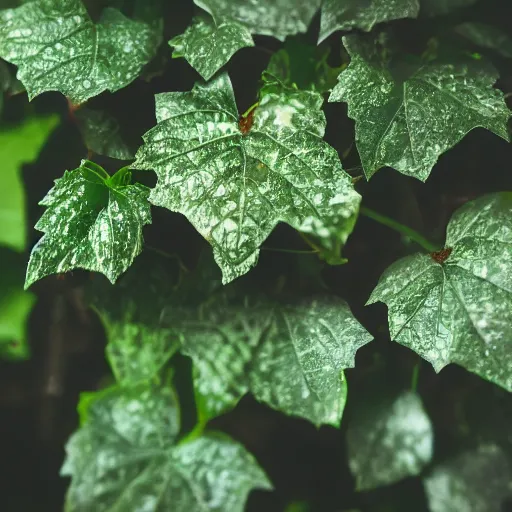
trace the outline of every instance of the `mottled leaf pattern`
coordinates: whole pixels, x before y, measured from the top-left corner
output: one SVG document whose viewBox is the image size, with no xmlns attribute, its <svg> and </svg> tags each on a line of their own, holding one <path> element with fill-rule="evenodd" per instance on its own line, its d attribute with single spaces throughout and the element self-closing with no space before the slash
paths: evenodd
<svg viewBox="0 0 512 512">
<path fill-rule="evenodd" d="M 356 144 L 368 179 L 380 168 L 389 166 L 425 182 L 440 155 L 456 144 L 471 130 L 478 127 L 483 127 L 508 140 L 507 124 L 510 114 L 501 92 L 492 87 L 499 75 L 492 67 L 479 61 L 470 61 L 458 64 L 432 63 L 418 64 L 408 71 L 404 63 L 389 63 L 371 36 L 344 36 L 343 42 L 351 57 L 350 66 L 339 75 L 339 81 L 328 101 L 343 101 L 348 103 L 348 113 L 356 122 Z"/>
<path fill-rule="evenodd" d="M 145 64 L 153 57 L 160 42 L 160 34 L 156 32 L 155 26 L 126 18 L 121 12 L 110 8 L 105 9 L 98 24 L 93 24 L 81 0 L 34 0 L 17 8 L 0 11 L 0 56 L 19 67 L 18 76 L 32 98 L 46 91 L 57 90 L 64 94 L 75 104 L 80 104 L 106 90 L 113 92 L 126 86 L 136 78 Z"/>
<path fill-rule="evenodd" d="M 321 0 L 194 0 L 196 4 L 211 14 L 218 24 L 223 20 L 235 21 L 246 26 L 252 34 L 268 35 L 284 41 L 287 36 L 306 32 L 313 17 L 320 6 Z"/>
<path fill-rule="evenodd" d="M 316 424 L 330 424 L 338 426 L 345 405 L 346 389 L 343 370 L 354 366 L 354 358 L 357 350 L 370 341 L 371 337 L 352 315 L 346 303 L 337 298 L 319 297 L 300 302 L 283 304 L 255 297 L 227 293 L 214 296 L 196 312 L 187 315 L 180 311 L 169 311 L 182 338 L 182 350 L 194 360 L 196 390 L 201 397 L 208 415 L 212 417 L 220 414 L 234 405 L 249 390 L 257 399 L 283 412 L 305 418 Z"/>
<path fill-rule="evenodd" d="M 142 248 L 142 227 L 151 222 L 150 206 L 148 201 L 149 189 L 139 184 L 129 185 L 130 175 L 124 168 L 110 179 L 102 168 L 88 161 L 82 161 L 81 166 L 73 171 L 66 171 L 63 177 L 55 181 L 55 185 L 40 204 L 48 208 L 34 227 L 45 233 L 32 251 L 28 266 L 25 286 L 29 287 L 32 283 L 50 274 L 61 273 L 78 268 L 101 272 L 113 283 L 129 267 Z"/>
<path fill-rule="evenodd" d="M 512 391 L 512 193 L 508 192 L 485 196 L 466 204 L 454 213 L 448 225 L 444 255 L 418 254 L 406 257 L 392 264 L 383 274 L 368 303 L 380 301 L 387 304 L 391 338 L 412 349 L 432 364 L 437 372 L 452 361 L 486 379 Z"/>
<path fill-rule="evenodd" d="M 212 20 L 201 19 L 196 20 L 192 25 L 188 27 L 184 34 L 175 37 L 169 43 L 174 49 L 172 58 L 184 57 L 205 80 L 209 80 L 216 72 L 228 62 L 232 55 L 242 48 L 255 46 L 250 31 L 242 24 L 231 21 L 223 21 L 217 24 Z"/>
<path fill-rule="evenodd" d="M 395 397 L 386 397 L 378 402 L 374 400 L 358 403 L 353 418 L 349 424 L 347 434 L 348 455 L 350 468 L 355 477 L 358 490 L 370 490 L 378 487 L 395 483 L 407 477 L 418 475 L 431 460 L 433 452 L 433 429 L 419 396 L 411 392 L 407 392 Z"/>
<path fill-rule="evenodd" d="M 336 31 L 357 28 L 367 31 L 371 30 L 375 24 L 387 21 L 403 18 L 416 18 L 419 12 L 419 0 L 324 0 L 322 5 L 321 20 L 319 43 Z"/>
<path fill-rule="evenodd" d="M 459 34 L 466 38 L 475 44 L 482 47 L 494 50 L 506 58 L 512 58 L 512 38 L 509 34 L 495 26 L 474 22 L 467 22 L 456 26 L 454 30 Z"/>
<path fill-rule="evenodd" d="M 106 511 L 185 512 L 243 512 L 248 493 L 254 488 L 270 488 L 270 483 L 254 459 L 242 446 L 221 434 L 208 434 L 187 442 L 174 444 L 179 428 L 179 410 L 171 389 L 146 386 L 125 390 L 115 388 L 99 394 L 97 398 L 87 396 L 86 421 L 80 430 L 74 434 L 67 446 L 67 456 L 61 474 L 73 477 L 66 501 L 66 510 L 70 512 Z"/>
<path fill-rule="evenodd" d="M 434 467 L 424 480 L 424 486 L 431 512 L 505 512 L 505 499 L 512 499 L 512 466 L 501 448 L 494 444 L 484 444 L 473 450 L 465 452 L 446 461 Z"/>
<path fill-rule="evenodd" d="M 35 160 L 49 135 L 59 122 L 57 116 L 36 118 L 28 118 L 18 127 L 7 129 L 0 129 L 0 160 L 2 164 L 1 176 L 2 180 L 2 188 L 0 194 L 0 245 L 4 245 L 21 252 L 26 249 L 26 227 L 25 192 L 21 174 L 22 165 Z"/>
<path fill-rule="evenodd" d="M 223 279 L 226 283 L 245 273 L 256 264 L 260 246 L 278 222 L 285 222 L 296 229 L 317 237 L 326 250 L 336 251 L 337 247 L 345 242 L 352 229 L 358 212 L 360 197 L 355 191 L 348 175 L 343 171 L 336 151 L 322 140 L 325 128 L 325 118 L 321 109 L 322 97 L 316 92 L 287 90 L 265 95 L 249 119 L 253 125 L 247 130 L 247 121 L 239 127 L 239 118 L 230 81 L 225 73 L 206 84 L 197 84 L 190 93 L 163 93 L 156 96 L 156 112 L 158 125 L 144 136 L 145 144 L 138 152 L 134 168 L 156 170 L 158 181 L 150 196 L 151 203 L 184 214 L 207 241 L 213 246 L 215 258 L 223 272 Z"/>
</svg>

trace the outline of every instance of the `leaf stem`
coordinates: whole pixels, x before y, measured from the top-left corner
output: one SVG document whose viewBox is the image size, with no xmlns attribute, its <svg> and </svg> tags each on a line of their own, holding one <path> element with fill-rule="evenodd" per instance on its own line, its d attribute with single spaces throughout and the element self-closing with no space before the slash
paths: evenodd
<svg viewBox="0 0 512 512">
<path fill-rule="evenodd" d="M 414 394 L 417 390 L 419 378 L 420 368 L 421 361 L 418 358 L 418 360 L 413 368 L 412 376 L 411 381 L 411 390 Z"/>
<path fill-rule="evenodd" d="M 411 239 L 430 253 L 440 250 L 440 247 L 431 242 L 418 232 L 398 222 L 367 207 L 361 207 L 359 213 L 394 230 Z"/>
<path fill-rule="evenodd" d="M 241 117 L 244 118 L 246 118 L 254 109 L 258 107 L 259 103 L 259 101 L 252 105 L 243 113 Z"/>
<path fill-rule="evenodd" d="M 318 249 L 310 250 L 303 250 L 285 249 L 268 247 L 262 246 L 261 249 L 264 250 L 274 252 L 278 252 L 296 254 L 316 254 L 320 251 Z"/>
</svg>

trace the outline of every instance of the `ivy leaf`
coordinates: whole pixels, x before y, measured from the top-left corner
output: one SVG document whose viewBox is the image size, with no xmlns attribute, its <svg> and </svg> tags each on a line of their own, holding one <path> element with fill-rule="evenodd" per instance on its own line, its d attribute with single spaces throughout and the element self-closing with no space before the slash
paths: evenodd
<svg viewBox="0 0 512 512">
<path fill-rule="evenodd" d="M 342 370 L 354 366 L 355 353 L 362 346 L 371 341 L 371 337 L 352 315 L 346 303 L 340 299 L 332 297 L 316 297 L 299 302 L 285 304 L 260 297 L 225 292 L 212 298 L 191 314 L 177 311 L 171 321 L 176 325 L 182 340 L 182 352 L 192 358 L 195 368 L 195 388 L 208 417 L 217 416 L 235 405 L 240 398 L 249 391 L 259 400 L 287 414 L 303 417 L 318 425 L 324 424 L 339 425 L 346 399 L 346 385 Z"/>
<path fill-rule="evenodd" d="M 75 115 L 86 146 L 91 151 L 97 154 L 120 160 L 133 160 L 136 151 L 124 140 L 119 122 L 105 111 L 99 110 L 93 110 L 87 107 L 83 107 L 75 111 Z"/>
<path fill-rule="evenodd" d="M 355 28 L 370 31 L 376 24 L 402 18 L 417 18 L 419 11 L 419 0 L 345 0 L 341 2 L 338 0 L 324 0 L 322 6 L 320 31 L 318 44 L 322 42 L 333 33 L 339 30 L 350 30 Z"/>
<path fill-rule="evenodd" d="M 225 73 L 206 84 L 196 84 L 191 92 L 164 93 L 156 96 L 156 113 L 158 124 L 144 136 L 145 144 L 137 153 L 134 168 L 156 170 L 158 181 L 150 196 L 150 201 L 154 204 L 185 215 L 207 241 L 213 246 L 215 258 L 223 272 L 223 282 L 227 283 L 245 273 L 257 263 L 259 248 L 278 222 L 285 222 L 300 231 L 318 237 L 323 248 L 336 252 L 352 231 L 359 207 L 360 197 L 354 190 L 350 177 L 343 171 L 336 151 L 322 140 L 325 128 L 325 116 L 321 110 L 322 98 L 317 92 L 288 90 L 265 95 L 255 110 L 240 123 L 230 80 Z"/>
<path fill-rule="evenodd" d="M 351 64 L 339 75 L 339 82 L 331 94 L 329 101 L 347 101 L 349 116 L 356 121 L 356 142 L 366 176 L 370 178 L 377 170 L 385 166 L 393 167 L 402 173 L 425 181 L 440 155 L 455 145 L 471 130 L 478 127 L 483 127 L 508 140 L 507 124 L 510 114 L 501 92 L 492 87 L 499 75 L 490 65 L 474 60 L 458 63 L 423 62 L 413 65 L 404 61 L 391 63 L 383 54 L 372 37 L 355 35 L 343 37 L 343 42 L 351 57 Z"/>
<path fill-rule="evenodd" d="M 28 118 L 18 127 L 4 128 L 0 130 L 0 160 L 2 164 L 2 191 L 0 197 L 0 245 L 4 245 L 21 252 L 25 250 L 27 237 L 26 230 L 25 193 L 23 182 L 21 176 L 21 168 L 24 163 L 29 163 L 35 160 L 49 135 L 58 123 L 58 116 L 50 116 L 38 118 Z"/>
<path fill-rule="evenodd" d="M 239 49 L 254 46 L 250 30 L 244 25 L 237 22 L 228 20 L 217 23 L 212 20 L 201 18 L 196 20 L 182 35 L 177 36 L 169 41 L 170 46 L 174 47 L 173 58 L 184 57 L 205 80 L 209 80 L 218 70 L 224 66 Z"/>
<path fill-rule="evenodd" d="M 254 459 L 242 446 L 222 434 L 207 434 L 189 441 L 175 444 L 179 426 L 179 412 L 175 397 L 170 388 L 142 387 L 129 390 L 115 388 L 99 393 L 97 397 L 86 397 L 87 405 L 86 420 L 80 430 L 73 435 L 67 446 L 67 457 L 60 474 L 73 477 L 66 501 L 66 510 L 70 512 L 129 510 L 188 512 L 194 511 L 243 512 L 245 502 L 250 491 L 255 488 L 270 489 L 270 483 Z"/>
<path fill-rule="evenodd" d="M 494 50 L 506 58 L 512 58 L 512 39 L 509 34 L 494 26 L 481 23 L 471 22 L 467 22 L 456 26 L 454 30 L 461 35 L 475 44 L 482 47 Z"/>
<path fill-rule="evenodd" d="M 123 386 L 133 386 L 152 379 L 157 376 L 179 347 L 179 339 L 174 330 L 163 322 L 165 310 L 177 302 L 174 295 L 181 277 L 179 268 L 172 261 L 150 252 L 143 252 L 124 276 L 114 286 L 106 280 L 95 279 L 88 287 L 88 299 L 98 313 L 105 327 L 107 338 L 106 354 L 118 383 Z M 180 288 L 179 294 L 182 300 L 184 293 Z"/>
<path fill-rule="evenodd" d="M 230 20 L 235 21 L 247 27 L 252 34 L 272 36 L 282 41 L 288 36 L 306 32 L 316 12 L 320 6 L 321 0 L 260 0 L 256 2 L 248 2 L 244 0 L 194 0 L 197 5 L 211 14 L 218 25 L 223 20 Z"/>
<path fill-rule="evenodd" d="M 34 227 L 45 233 L 32 250 L 27 271 L 25 286 L 27 288 L 36 281 L 50 274 L 60 273 L 79 268 L 103 273 L 112 283 L 131 265 L 134 259 L 142 251 L 142 227 L 151 222 L 150 206 L 148 201 L 149 189 L 141 184 L 130 185 L 131 174 L 125 167 L 111 177 L 99 166 L 84 159 L 78 169 L 66 171 L 63 177 L 55 181 L 55 185 L 40 203 L 48 208 Z"/>
<path fill-rule="evenodd" d="M 488 195 L 467 203 L 454 213 L 448 225 L 445 249 L 437 253 L 412 255 L 397 261 L 384 272 L 370 298 L 368 304 L 380 301 L 387 304 L 391 338 L 413 350 L 432 364 L 437 373 L 449 363 L 456 363 L 490 381 L 512 391 L 512 221 L 512 192 Z"/>
<path fill-rule="evenodd" d="M 5 248 L 0 248 L 0 266 L 3 270 L 0 274 L 0 356 L 9 359 L 23 359 L 29 356 L 29 348 L 27 344 L 27 320 L 35 301 L 34 295 L 23 290 L 23 282 L 25 267 L 24 258 L 19 254 Z"/>
<path fill-rule="evenodd" d="M 475 3 L 477 0 L 420 0 L 421 6 L 421 14 L 426 14 L 427 16 L 431 16 L 446 15 L 455 10 L 462 8 L 467 7 Z"/>
<path fill-rule="evenodd" d="M 34 0 L 17 8 L 0 11 L 0 57 L 18 66 L 18 77 L 26 87 L 30 99 L 46 91 L 57 90 L 67 96 L 73 104 L 80 104 L 106 90 L 114 92 L 126 86 L 136 78 L 145 64 L 153 57 L 160 42 L 160 34 L 155 32 L 155 26 L 126 18 L 121 12 L 110 8 L 105 9 L 98 24 L 93 24 L 81 0 Z"/>
<path fill-rule="evenodd" d="M 424 485 L 429 505 L 429 509 L 433 512 L 451 512 L 457 510 L 468 512 L 503 512 L 505 500 L 512 498 L 512 466 L 501 448 L 494 444 L 484 444 L 474 450 L 465 452 L 442 463 L 434 468 L 424 480 Z"/>
<path fill-rule="evenodd" d="M 372 400 L 359 403 L 353 418 L 348 427 L 347 438 L 349 466 L 356 479 L 358 490 L 369 490 L 398 482 L 406 477 L 418 475 L 431 460 L 433 451 L 433 431 L 431 422 L 423 407 L 420 397 L 413 392 L 405 392 L 398 396 L 387 396 L 378 402 Z"/>
</svg>

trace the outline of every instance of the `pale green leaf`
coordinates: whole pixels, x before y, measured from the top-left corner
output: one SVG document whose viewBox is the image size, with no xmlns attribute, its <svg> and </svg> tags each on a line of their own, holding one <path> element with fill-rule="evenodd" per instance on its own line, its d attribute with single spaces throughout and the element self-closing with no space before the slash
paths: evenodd
<svg viewBox="0 0 512 512">
<path fill-rule="evenodd" d="M 256 109 L 240 123 L 231 83 L 227 75 L 222 74 L 207 84 L 196 84 L 192 91 L 160 94 L 156 98 L 157 125 L 144 136 L 145 144 L 138 152 L 134 168 L 156 170 L 158 181 L 150 196 L 151 203 L 184 214 L 207 241 L 213 246 L 215 258 L 222 270 L 224 284 L 247 272 L 257 261 L 260 246 L 278 222 L 285 222 L 298 230 L 316 237 L 325 249 L 334 252 L 345 242 L 353 228 L 361 197 L 355 192 L 349 175 L 343 171 L 336 151 L 322 140 L 325 129 L 325 117 L 321 109 L 322 97 L 317 93 L 309 91 L 285 90 L 265 95 Z"/>
<path fill-rule="evenodd" d="M 172 390 L 165 388 L 152 388 L 148 386 L 126 390 L 114 389 L 100 394 L 95 401 L 88 397 L 87 420 L 80 430 L 73 435 L 67 446 L 67 457 L 61 472 L 73 479 L 67 495 L 66 512 L 120 512 L 133 511 L 156 512 L 243 512 L 247 496 L 253 488 L 270 489 L 270 483 L 254 459 L 242 446 L 221 434 L 208 434 L 180 444 L 174 444 L 179 427 L 178 406 Z"/>
<path fill-rule="evenodd" d="M 106 8 L 97 24 L 93 24 L 81 0 L 35 0 L 17 8 L 0 11 L 0 56 L 18 66 L 18 77 L 26 87 L 30 99 L 46 91 L 58 90 L 68 97 L 73 104 L 80 104 L 106 90 L 113 92 L 131 83 L 154 55 L 160 42 L 160 36 L 153 25 L 131 20 L 115 9 Z"/>
<path fill-rule="evenodd" d="M 384 272 L 368 303 L 380 301 L 387 304 L 391 338 L 412 349 L 432 364 L 437 372 L 450 363 L 455 363 L 512 392 L 512 193 L 508 192 L 485 196 L 467 203 L 454 213 L 448 225 L 445 249 L 439 253 L 412 255 L 397 261 Z"/>
<path fill-rule="evenodd" d="M 182 338 L 182 351 L 193 359 L 195 370 L 195 385 L 208 416 L 213 417 L 234 406 L 246 392 L 250 392 L 259 400 L 287 414 L 303 417 L 318 425 L 325 424 L 339 425 L 346 398 L 346 385 L 342 370 L 354 366 L 355 353 L 362 346 L 371 341 L 371 337 L 352 315 L 346 303 L 336 297 L 319 297 L 288 303 L 274 302 L 267 299 L 230 293 L 229 289 L 225 294 L 215 295 L 198 309 L 187 312 L 170 310 L 171 319 Z"/>
<path fill-rule="evenodd" d="M 121 160 L 133 160 L 136 150 L 124 139 L 119 122 L 115 118 L 104 111 L 100 110 L 93 110 L 87 107 L 82 107 L 75 112 L 75 118 L 76 118 L 86 146 L 92 152 L 98 154 Z"/>
<path fill-rule="evenodd" d="M 205 80 L 209 80 L 219 69 L 225 65 L 234 54 L 241 48 L 255 46 L 251 34 L 247 27 L 237 22 L 231 21 L 222 21 L 218 23 L 201 18 L 194 21 L 183 34 L 175 37 L 169 42 L 170 46 L 174 47 L 173 58 L 184 57 Z"/>
<path fill-rule="evenodd" d="M 60 273 L 79 268 L 103 273 L 113 283 L 130 266 L 134 259 L 142 251 L 142 227 L 151 222 L 150 206 L 148 201 L 149 189 L 139 184 L 130 184 L 131 176 L 126 168 L 120 170 L 117 174 L 110 178 L 102 168 L 94 163 L 83 160 L 79 168 L 71 171 L 66 171 L 63 177 L 55 181 L 55 185 L 40 203 L 47 208 L 35 227 L 44 234 L 32 251 L 28 266 L 25 286 L 29 287 L 34 282 L 50 274 Z"/>
<path fill-rule="evenodd" d="M 459 34 L 468 39 L 475 44 L 482 47 L 494 50 L 506 58 L 512 58 L 512 39 L 508 33 L 494 26 L 476 22 L 467 22 L 456 26 L 454 30 Z"/>
<path fill-rule="evenodd" d="M 429 16 L 445 15 L 450 13 L 455 10 L 462 8 L 467 7 L 475 3 L 478 0 L 420 0 L 421 10 L 420 8 L 420 13 Z"/>
<path fill-rule="evenodd" d="M 0 245 L 4 245 L 21 252 L 26 249 L 26 229 L 25 194 L 21 173 L 23 163 L 29 163 L 36 159 L 41 149 L 49 135 L 58 123 L 58 116 L 49 116 L 38 118 L 26 118 L 21 125 L 14 127 L 3 127 L 0 131 L 0 160 L 2 164 L 2 190 L 0 194 Z"/>
<path fill-rule="evenodd" d="M 350 30 L 356 28 L 368 31 L 372 29 L 375 24 L 402 18 L 416 18 L 419 12 L 419 0 L 324 0 L 322 5 L 319 43 L 338 30 Z"/>
<path fill-rule="evenodd" d="M 211 14 L 215 21 L 219 23 L 224 20 L 235 21 L 246 26 L 252 34 L 268 35 L 284 41 L 287 36 L 306 32 L 314 16 L 321 4 L 321 0 L 217 0 L 194 0 L 196 4 Z"/>
<path fill-rule="evenodd" d="M 512 498 L 512 464 L 500 447 L 494 444 L 484 444 L 473 450 L 465 452 L 446 461 L 434 467 L 424 480 L 425 491 L 431 512 L 502 512 L 506 510 L 504 503 Z"/>
<path fill-rule="evenodd" d="M 0 356 L 11 359 L 28 358 L 29 350 L 27 343 L 27 319 L 35 301 L 33 294 L 23 290 L 23 285 L 25 266 L 25 259 L 19 254 L 5 248 L 0 248 L 0 283 Z"/>
<path fill-rule="evenodd" d="M 328 101 L 343 101 L 348 103 L 348 113 L 356 122 L 356 143 L 366 176 L 370 178 L 379 168 L 389 166 L 425 182 L 440 155 L 455 145 L 471 130 L 478 127 L 483 127 L 508 140 L 507 124 L 510 114 L 502 93 L 492 86 L 499 76 L 493 68 L 479 60 L 457 63 L 421 62 L 414 64 L 397 61 L 389 62 L 372 36 L 344 36 L 343 42 L 351 57 L 351 64 L 339 75 L 339 81 Z"/>
<path fill-rule="evenodd" d="M 398 396 L 386 396 L 378 401 L 374 399 L 356 404 L 356 410 L 349 424 L 347 434 L 348 460 L 350 468 L 355 477 L 358 490 L 370 490 L 381 486 L 393 484 L 405 478 L 418 475 L 431 460 L 433 452 L 433 431 L 431 422 L 423 407 L 420 397 L 412 392 L 405 392 Z"/>
</svg>

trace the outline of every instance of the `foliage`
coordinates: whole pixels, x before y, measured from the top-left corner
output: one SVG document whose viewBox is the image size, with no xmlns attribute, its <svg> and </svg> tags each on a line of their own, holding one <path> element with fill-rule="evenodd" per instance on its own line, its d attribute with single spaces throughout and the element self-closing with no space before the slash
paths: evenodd
<svg viewBox="0 0 512 512">
<path fill-rule="evenodd" d="M 33 0 L 0 2 L 0 151 L 3 179 L 0 208 L 0 356 L 11 359 L 28 356 L 28 317 L 36 299 L 30 287 L 43 296 L 64 297 L 83 317 L 99 319 L 111 373 L 79 400 L 80 426 L 68 441 L 62 475 L 70 478 L 65 511 L 215 511 L 272 510 L 251 500 L 279 499 L 279 510 L 398 510 L 497 512 L 512 499 L 512 445 L 508 431 L 512 418 L 512 183 L 501 161 L 510 167 L 510 61 L 512 45 L 506 23 L 510 7 L 497 0 L 488 8 L 475 0 L 198 0 L 168 4 L 158 0 Z M 345 470 L 343 498 L 324 495 L 321 487 L 311 495 L 288 492 L 274 455 L 256 448 L 268 434 L 272 421 L 309 428 L 313 437 L 339 430 L 345 448 L 331 451 Z M 248 403 L 262 416 L 246 438 L 237 420 Z M 308 453 L 308 444 L 291 437 L 294 453 Z M 399 490 L 414 484 L 412 509 Z M 40 238 L 25 228 L 36 219 Z M 464 173 L 474 159 L 478 171 Z"/>
</svg>

